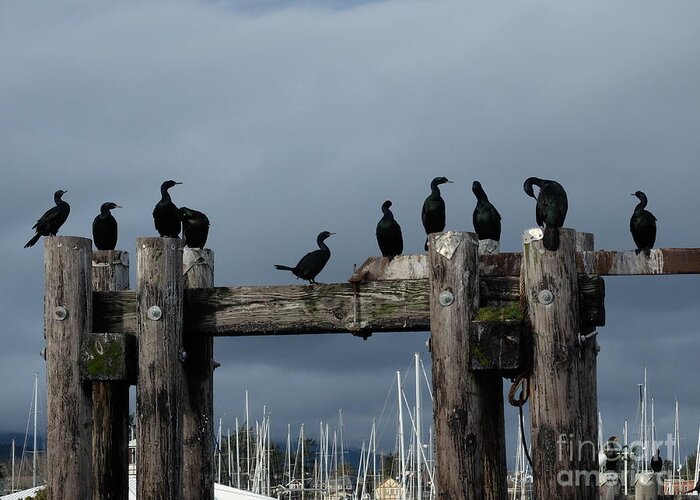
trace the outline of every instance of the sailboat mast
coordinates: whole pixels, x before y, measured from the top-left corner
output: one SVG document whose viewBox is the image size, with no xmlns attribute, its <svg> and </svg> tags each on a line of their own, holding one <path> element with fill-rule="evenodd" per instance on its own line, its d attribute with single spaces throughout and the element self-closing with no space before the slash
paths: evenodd
<svg viewBox="0 0 700 500">
<path fill-rule="evenodd" d="M 37 465 L 36 467 L 37 453 L 37 413 L 38 391 L 38 372 L 35 372 L 34 399 L 33 406 L 34 404 L 33 433 L 33 487 L 36 487 L 36 473 Z"/>
<path fill-rule="evenodd" d="M 11 471 L 11 493 L 14 493 L 15 489 L 15 438 L 12 438 L 11 457 L 12 464 Z"/>
<path fill-rule="evenodd" d="M 228 440 L 227 450 L 228 458 L 228 485 L 232 487 L 232 458 L 231 441 L 230 428 L 227 428 Z"/>
<path fill-rule="evenodd" d="M 420 357 L 419 353 L 415 353 L 415 386 L 416 408 L 416 415 L 415 419 L 416 427 L 416 500 L 422 500 L 422 454 L 421 405 L 421 391 L 420 368 Z"/>
<path fill-rule="evenodd" d="M 300 432 L 301 456 L 301 500 L 305 500 L 305 487 L 304 454 L 304 425 L 302 422 Z"/>
<path fill-rule="evenodd" d="M 236 436 L 236 459 L 237 481 L 237 488 L 240 489 L 240 471 L 241 473 L 240 464 L 240 445 L 239 438 L 240 430 L 238 417 L 235 418 Z"/>
<path fill-rule="evenodd" d="M 623 479 L 624 491 L 625 495 L 628 495 L 628 459 L 629 455 L 628 438 L 628 423 L 626 419 L 624 423 L 623 436 L 623 448 L 626 452 L 623 454 L 624 460 L 623 464 L 624 470 L 624 475 Z"/>
<path fill-rule="evenodd" d="M 245 392 L 245 411 L 246 433 L 246 454 L 247 476 L 247 489 L 250 490 L 251 489 L 250 478 L 251 466 L 250 459 L 251 461 L 250 452 L 250 434 L 249 411 L 249 406 L 248 389 Z"/>
<path fill-rule="evenodd" d="M 222 439 L 222 419 L 221 416 L 219 420 L 218 437 L 218 463 L 217 482 L 221 484 L 221 461 Z"/>
<path fill-rule="evenodd" d="M 400 476 L 401 500 L 406 500 L 405 475 L 405 454 L 403 424 L 403 404 L 401 384 L 401 375 L 400 371 L 396 371 L 397 381 L 397 385 L 398 399 L 397 397 L 399 427 L 398 431 L 399 435 L 399 450 L 400 472 Z"/>
<path fill-rule="evenodd" d="M 700 454 L 700 428 L 699 426 L 698 433 L 698 438 L 696 452 L 696 459 L 694 475 L 694 485 L 697 485 L 700 478 L 700 458 L 699 460 Z"/>
</svg>

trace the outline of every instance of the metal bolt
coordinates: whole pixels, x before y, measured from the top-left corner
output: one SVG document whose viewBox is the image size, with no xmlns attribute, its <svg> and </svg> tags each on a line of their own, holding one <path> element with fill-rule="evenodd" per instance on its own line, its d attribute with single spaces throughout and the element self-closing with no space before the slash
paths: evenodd
<svg viewBox="0 0 700 500">
<path fill-rule="evenodd" d="M 184 363 L 187 357 L 187 353 L 186 351 L 182 351 L 180 354 L 180 361 Z"/>
<path fill-rule="evenodd" d="M 446 307 L 450 305 L 454 302 L 454 297 L 452 293 L 448 290 L 444 290 L 446 291 L 441 292 L 439 296 L 439 301 L 440 305 Z"/>
<path fill-rule="evenodd" d="M 544 304 L 542 305 L 547 305 L 553 302 L 554 296 L 552 292 L 550 290 L 544 289 L 539 292 L 537 298 L 539 303 Z"/>
<path fill-rule="evenodd" d="M 154 321 L 157 321 L 161 319 L 162 315 L 162 311 L 159 306 L 152 306 L 148 309 L 147 314 L 148 318 Z"/>
<path fill-rule="evenodd" d="M 56 306 L 54 310 L 54 318 L 57 320 L 61 321 L 65 320 L 68 316 L 68 312 L 66 308 L 63 306 Z"/>
</svg>

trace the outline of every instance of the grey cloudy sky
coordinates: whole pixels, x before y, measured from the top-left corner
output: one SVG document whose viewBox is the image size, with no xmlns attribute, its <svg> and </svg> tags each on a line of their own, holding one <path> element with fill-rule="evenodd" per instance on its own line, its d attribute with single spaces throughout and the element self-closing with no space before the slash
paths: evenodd
<svg viewBox="0 0 700 500">
<path fill-rule="evenodd" d="M 134 253 L 135 237 L 153 235 L 151 215 L 161 181 L 171 178 L 185 183 L 173 189 L 174 202 L 207 212 L 213 224 L 209 245 L 216 253 L 216 285 L 292 283 L 291 275 L 273 270 L 273 263 L 294 264 L 324 228 L 338 233 L 328 242 L 334 255 L 319 279 L 326 282 L 346 281 L 354 264 L 378 253 L 373 234 L 383 200 L 391 199 L 404 232 L 406 252 L 423 251 L 419 210 L 433 176 L 444 175 L 456 182 L 444 188 L 450 230 L 471 230 L 471 180 L 479 179 L 503 216 L 502 251 L 519 251 L 521 230 L 534 225 L 534 202 L 522 193 L 522 180 L 531 175 L 559 180 L 570 194 L 567 226 L 595 233 L 597 248 L 622 249 L 633 247 L 627 225 L 636 200 L 628 194 L 643 189 L 659 222 L 659 247 L 699 247 L 700 180 L 700 4 L 694 0 L 563 3 L 549 0 L 486 2 L 396 0 L 371 2 L 213 1 L 92 2 L 85 0 L 45 1 L 0 2 L 0 162 L 3 166 L 0 241 L 2 251 L 0 381 L 0 431 L 24 429 L 34 370 L 41 370 L 43 270 L 41 246 L 24 251 L 33 223 L 52 203 L 52 192 L 65 188 L 73 212 L 60 233 L 90 237 L 90 223 L 104 200 L 119 202 L 120 247 Z M 287 423 L 333 421 L 339 406 L 344 409 L 349 440 L 356 445 L 369 434 L 371 419 L 381 411 L 394 372 L 408 367 L 413 352 L 424 352 L 426 334 L 382 335 L 364 341 L 342 336 L 216 340 L 216 414 L 242 416 L 243 391 L 248 387 L 255 412 L 268 404 L 279 439 Z M 660 434 L 673 430 L 673 396 L 679 399 L 687 449 L 693 450 L 700 418 L 697 384 L 699 377 L 698 276 L 653 278 L 608 278 L 607 325 L 599 337 L 599 399 L 608 434 L 619 434 L 624 418 L 635 419 L 636 393 L 644 365 L 649 366 Z M 512 430 L 515 413 L 507 409 Z"/>
</svg>

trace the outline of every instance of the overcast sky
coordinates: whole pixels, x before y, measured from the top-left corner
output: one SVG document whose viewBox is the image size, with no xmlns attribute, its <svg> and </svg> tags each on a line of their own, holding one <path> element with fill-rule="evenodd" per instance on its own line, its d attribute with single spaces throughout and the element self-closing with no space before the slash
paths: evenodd
<svg viewBox="0 0 700 500">
<path fill-rule="evenodd" d="M 522 181 L 532 175 L 561 181 L 569 195 L 568 227 L 595 233 L 597 249 L 633 248 L 628 226 L 637 190 L 645 191 L 658 222 L 658 247 L 700 246 L 700 200 L 700 3 L 694 0 L 565 3 L 551 0 L 485 2 L 396 0 L 371 2 L 254 0 L 117 2 L 4 0 L 0 2 L 0 156 L 2 179 L 0 242 L 2 254 L 0 358 L 0 431 L 24 430 L 35 369 L 43 375 L 43 245 L 23 250 L 35 221 L 51 204 L 54 190 L 65 189 L 72 211 L 60 234 L 90 237 L 91 222 L 104 200 L 119 203 L 120 247 L 131 252 L 135 268 L 135 238 L 155 235 L 151 215 L 163 179 L 182 181 L 172 192 L 175 203 L 207 212 L 212 224 L 209 246 L 216 252 L 216 286 L 296 283 L 291 274 L 273 270 L 274 263 L 291 264 L 312 248 L 321 229 L 338 233 L 328 241 L 334 255 L 318 280 L 342 283 L 366 257 L 379 254 L 373 234 L 383 200 L 390 198 L 403 229 L 407 254 L 421 252 L 424 237 L 418 216 L 432 177 L 443 175 L 456 182 L 444 187 L 449 230 L 471 230 L 471 181 L 479 179 L 503 217 L 502 251 L 520 251 L 522 230 L 534 225 L 534 202 L 522 192 Z M 287 422 L 317 430 L 319 420 L 333 423 L 342 406 L 350 444 L 357 445 L 369 435 L 372 417 L 380 414 L 395 372 L 409 367 L 413 352 L 422 352 L 430 372 L 425 334 L 383 334 L 367 340 L 336 336 L 216 340 L 215 412 L 230 421 L 243 415 L 244 389 L 250 389 L 251 411 L 259 415 L 266 404 L 272 413 L 275 438 L 284 441 Z M 620 433 L 625 418 L 635 425 L 638 384 L 646 364 L 657 411 L 657 435 L 673 431 L 673 396 L 680 400 L 684 452 L 694 451 L 700 416 L 697 385 L 700 378 L 699 276 L 607 278 L 607 326 L 599 330 L 599 403 L 607 435 Z M 509 456 L 514 455 L 515 413 L 509 407 Z M 391 449 L 394 429 L 384 431 Z"/>
</svg>

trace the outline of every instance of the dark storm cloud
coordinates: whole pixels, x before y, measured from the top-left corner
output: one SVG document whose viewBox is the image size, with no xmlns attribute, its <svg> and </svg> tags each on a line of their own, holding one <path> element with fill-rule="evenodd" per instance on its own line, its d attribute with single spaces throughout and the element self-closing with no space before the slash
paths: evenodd
<svg viewBox="0 0 700 500">
<path fill-rule="evenodd" d="M 659 246 L 699 246 L 698 213 L 700 101 L 699 6 L 696 2 L 592 2 L 572 6 L 548 1 L 480 5 L 455 2 L 394 1 L 346 4 L 310 2 L 180 2 L 97 4 L 90 2 L 16 2 L 3 6 L 0 51 L 7 70 L 0 82 L 0 148 L 3 167 L 2 223 L 0 244 L 3 254 L 1 388 L 0 430 L 22 428 L 26 402 L 15 380 L 28 379 L 44 364 L 36 354 L 42 347 L 42 251 L 21 249 L 35 220 L 51 205 L 53 190 L 65 188 L 73 210 L 61 233 L 86 236 L 102 201 L 119 202 L 120 247 L 133 252 L 135 237 L 153 234 L 150 214 L 163 179 L 183 181 L 172 193 L 175 203 L 207 212 L 213 224 L 209 245 L 216 251 L 216 285 L 292 283 L 291 275 L 273 270 L 272 263 L 292 264 L 314 246 L 317 233 L 325 229 L 338 233 L 328 241 L 334 256 L 318 279 L 327 283 L 347 280 L 354 264 L 377 252 L 373 229 L 387 198 L 404 230 L 406 252 L 419 252 L 424 241 L 418 216 L 432 177 L 443 174 L 456 182 L 444 188 L 450 229 L 471 230 L 471 181 L 478 178 L 503 216 L 503 251 L 519 251 L 522 231 L 534 224 L 534 202 L 522 193 L 522 181 L 529 175 L 558 179 L 569 192 L 568 226 L 595 233 L 597 248 L 631 248 L 628 222 L 635 203 L 629 192 L 644 190 L 659 221 Z M 241 414 L 242 390 L 251 389 L 257 408 L 268 403 L 278 424 L 329 418 L 342 406 L 353 424 L 352 439 L 365 437 L 394 371 L 409 365 L 413 351 L 424 351 L 425 335 L 377 335 L 366 342 L 345 336 L 217 340 L 216 413 Z M 646 364 L 661 407 L 667 412 L 672 393 L 681 399 L 682 425 L 694 429 L 700 417 L 693 381 L 698 378 L 697 278 L 608 278 L 608 324 L 599 335 L 600 410 L 613 428 L 634 417 L 636 385 Z"/>
</svg>

